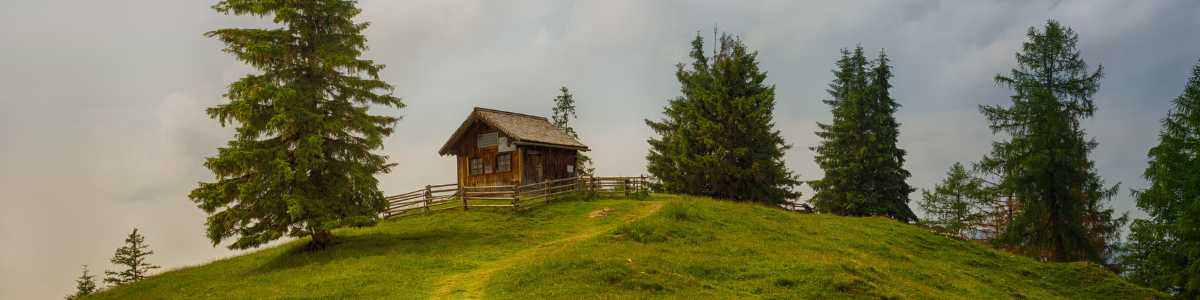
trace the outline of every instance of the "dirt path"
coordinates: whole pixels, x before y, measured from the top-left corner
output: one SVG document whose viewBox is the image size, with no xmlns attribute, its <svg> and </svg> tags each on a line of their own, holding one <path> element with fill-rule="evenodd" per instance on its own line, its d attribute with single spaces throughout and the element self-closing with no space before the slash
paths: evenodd
<svg viewBox="0 0 1200 300">
<path fill-rule="evenodd" d="M 623 221 L 605 225 L 596 225 L 592 227 L 565 237 L 543 243 L 525 250 L 519 251 L 495 261 L 484 264 L 476 269 L 466 273 L 456 274 L 442 279 L 432 295 L 433 299 L 481 299 L 483 295 L 483 288 L 493 273 L 564 249 L 577 242 L 589 239 L 610 231 L 621 225 L 644 218 L 656 212 L 662 207 L 662 203 L 649 203 L 635 207 L 629 214 L 620 216 Z"/>
</svg>

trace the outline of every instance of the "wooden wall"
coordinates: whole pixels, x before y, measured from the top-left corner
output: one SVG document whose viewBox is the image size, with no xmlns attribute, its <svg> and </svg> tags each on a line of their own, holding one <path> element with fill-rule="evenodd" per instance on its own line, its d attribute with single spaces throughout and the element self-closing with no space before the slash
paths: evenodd
<svg viewBox="0 0 1200 300">
<path fill-rule="evenodd" d="M 497 146 L 490 146 L 483 148 L 477 148 L 477 138 L 479 134 L 492 133 L 498 130 L 482 123 L 476 123 L 468 129 L 455 147 L 460 154 L 457 159 L 459 183 L 465 186 L 488 186 L 517 184 L 519 179 L 515 174 L 520 174 L 518 170 L 519 156 L 517 151 L 508 152 L 512 160 L 512 167 L 510 171 L 502 172 L 496 171 Z M 493 172 L 476 175 L 470 175 L 470 163 L 471 158 L 481 158 L 485 166 L 491 165 Z M 500 137 L 504 137 L 503 133 L 499 133 Z"/>
<path fill-rule="evenodd" d="M 464 134 L 458 144 L 454 146 L 458 153 L 457 162 L 459 183 L 463 186 L 477 186 L 520 185 L 550 180 L 577 176 L 578 170 L 573 173 L 568 173 L 568 167 L 576 164 L 576 150 L 537 146 L 518 146 L 515 151 L 511 151 L 511 170 L 506 172 L 496 172 L 497 146 L 490 146 L 483 148 L 477 147 L 477 138 L 479 134 L 497 132 L 496 129 L 481 123 L 475 123 Z M 481 158 L 484 165 L 491 165 L 494 173 L 486 173 L 478 175 L 470 175 L 470 162 L 471 158 Z M 503 133 L 499 133 L 500 137 L 505 137 Z M 541 173 L 539 178 L 539 168 Z"/>
<path fill-rule="evenodd" d="M 534 146 L 521 146 L 523 154 L 523 178 L 522 183 L 527 184 L 550 180 L 577 176 L 578 170 L 573 173 L 568 173 L 568 166 L 575 166 L 577 150 Z M 539 178 L 538 171 L 540 162 L 541 178 Z"/>
</svg>

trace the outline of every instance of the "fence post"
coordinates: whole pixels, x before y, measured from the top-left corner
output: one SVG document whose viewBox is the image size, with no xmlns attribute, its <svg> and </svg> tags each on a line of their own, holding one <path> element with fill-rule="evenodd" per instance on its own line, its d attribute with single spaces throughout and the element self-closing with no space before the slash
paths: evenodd
<svg viewBox="0 0 1200 300">
<path fill-rule="evenodd" d="M 425 214 L 430 212 L 431 199 L 432 197 L 431 188 L 430 184 L 425 187 L 424 198 L 424 210 Z"/>
<path fill-rule="evenodd" d="M 629 190 L 629 186 L 630 182 L 628 177 L 622 179 L 623 186 L 623 190 L 625 197 L 629 197 L 630 195 Z"/>
<path fill-rule="evenodd" d="M 513 186 L 512 193 L 512 206 L 514 211 L 520 210 L 519 209 L 519 200 L 520 186 L 514 184 Z"/>
<path fill-rule="evenodd" d="M 549 181 L 544 181 L 543 184 L 543 192 L 545 200 L 544 201 L 545 203 L 549 203 L 553 194 L 550 191 L 550 186 Z"/>
<path fill-rule="evenodd" d="M 465 194 L 466 190 L 464 186 L 463 187 L 461 183 L 460 182 L 458 187 L 459 191 L 459 195 L 462 201 L 462 207 L 465 212 L 468 208 L 468 206 L 467 195 Z"/>
</svg>

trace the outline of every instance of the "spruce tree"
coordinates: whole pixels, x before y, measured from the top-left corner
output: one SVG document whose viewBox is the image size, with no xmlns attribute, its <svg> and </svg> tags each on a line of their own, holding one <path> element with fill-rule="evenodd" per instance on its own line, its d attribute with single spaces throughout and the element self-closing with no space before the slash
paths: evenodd
<svg viewBox="0 0 1200 300">
<path fill-rule="evenodd" d="M 1174 100 L 1172 109 L 1163 120 L 1159 136 L 1159 144 L 1148 151 L 1149 163 L 1143 175 L 1151 184 L 1148 188 L 1135 192 L 1138 207 L 1145 211 L 1151 218 L 1135 220 L 1132 226 L 1124 260 L 1128 278 L 1153 288 L 1176 294 L 1181 299 L 1200 299 L 1200 62 L 1193 67 L 1191 76 L 1182 94 Z"/>
<path fill-rule="evenodd" d="M 832 116 L 832 123 L 817 123 L 819 131 L 815 133 L 821 140 L 818 146 L 811 149 L 815 152 L 814 159 L 824 172 L 824 177 L 809 183 L 815 191 L 812 201 L 815 208 L 820 211 L 844 215 L 861 215 L 871 204 L 865 194 L 857 189 L 858 185 L 856 174 L 866 173 L 864 151 L 860 151 L 865 145 L 862 134 L 866 130 L 862 119 L 867 81 L 866 68 L 868 63 L 861 47 L 857 47 L 853 53 L 845 49 L 841 49 L 841 57 L 837 62 L 833 71 L 834 79 L 827 90 L 832 98 L 822 101 L 831 106 Z"/>
<path fill-rule="evenodd" d="M 83 264 L 82 269 L 82 274 L 76 280 L 76 293 L 65 296 L 65 299 L 79 299 L 83 297 L 94 293 L 98 291 L 98 287 L 95 280 L 95 276 L 89 273 L 87 266 Z"/>
<path fill-rule="evenodd" d="M 875 61 L 868 61 L 860 46 L 852 52 L 844 49 L 833 73 L 835 77 L 828 90 L 831 98 L 823 102 L 830 105 L 833 118 L 831 124 L 818 123 L 820 144 L 812 149 L 815 153 L 815 161 L 824 171 L 824 177 L 810 183 L 816 193 L 812 201 L 817 210 L 843 215 L 862 216 L 882 215 L 906 222 L 916 221 L 916 216 L 908 205 L 908 195 L 915 190 L 905 182 L 910 174 L 903 166 L 906 152 L 898 146 L 899 124 L 893 116 L 899 106 L 890 94 L 892 72 L 888 57 L 882 51 Z"/>
<path fill-rule="evenodd" d="M 906 151 L 898 147 L 899 137 L 899 124 L 893 116 L 900 106 L 890 95 L 891 86 L 890 80 L 893 76 L 889 58 L 882 49 L 877 58 L 873 61 L 874 67 L 868 71 L 869 81 L 867 118 L 869 126 L 869 140 L 873 142 L 867 144 L 867 152 L 870 160 L 872 171 L 867 174 L 877 202 L 885 210 L 884 214 L 896 219 L 907 222 L 916 221 L 916 216 L 908 205 L 910 193 L 916 190 L 906 183 L 911 174 L 904 166 Z"/>
<path fill-rule="evenodd" d="M 1055 261 L 1090 260 L 1103 263 L 1125 219 L 1112 217 L 1113 211 L 1106 207 L 1106 201 L 1115 194 L 1117 186 L 1105 187 L 1088 156 L 1098 143 L 1085 139 L 1085 133 L 1080 125 L 1081 119 L 1091 117 L 1095 109 L 1092 97 L 1099 88 L 1099 80 L 1103 77 L 1102 66 L 1090 73 L 1076 46 L 1078 37 L 1073 31 L 1051 20 L 1041 32 L 1031 26 L 1027 34 L 1029 39 L 1016 55 L 1018 66 L 1008 75 L 996 75 L 996 82 L 1013 90 L 1011 106 L 980 106 L 993 132 L 1006 134 L 1010 140 L 994 143 L 992 153 L 984 158 L 980 165 L 984 171 L 1003 175 L 1000 185 L 1016 199 L 1019 210 L 999 240 L 1002 244 L 1019 249 L 1027 254 Z"/>
<path fill-rule="evenodd" d="M 189 197 L 208 214 L 207 237 L 216 245 L 227 239 L 235 239 L 228 248 L 243 249 L 257 246 L 286 236 L 311 236 L 311 247 L 322 248 L 333 243 L 332 229 L 345 226 L 365 226 L 374 224 L 386 204 L 375 175 L 388 172 L 393 165 L 386 162 L 387 157 L 371 152 L 382 147 L 383 138 L 391 134 L 398 117 L 368 114 L 368 106 L 403 108 L 401 100 L 391 95 L 392 86 L 378 78 L 384 66 L 360 57 L 367 48 L 362 32 L 369 25 L 352 20 L 360 13 L 355 1 L 340 0 L 288 1 L 254 0 L 226 0 L 212 7 L 220 13 L 269 17 L 280 26 L 270 29 L 236 28 L 219 29 L 205 34 L 226 43 L 225 51 L 260 71 L 233 82 L 225 96 L 229 102 L 207 109 L 208 114 L 224 125 L 237 125 L 235 138 L 204 163 L 216 176 L 215 182 L 201 182 Z"/>
<path fill-rule="evenodd" d="M 105 271 L 106 277 L 103 282 L 116 286 L 132 283 L 143 279 L 150 271 L 160 267 L 146 262 L 146 258 L 154 253 L 144 241 L 144 238 L 136 228 L 125 238 L 125 245 L 116 250 L 111 261 L 114 264 L 124 267 L 124 270 L 117 271 Z"/>
<path fill-rule="evenodd" d="M 992 198 L 982 179 L 971 176 L 961 163 L 954 163 L 947 173 L 947 177 L 939 184 L 935 186 L 933 191 L 927 190 L 922 191 L 923 196 L 919 204 L 928 216 L 926 223 L 933 227 L 945 232 L 953 234 L 961 238 L 972 238 L 981 231 L 980 225 L 989 217 L 989 210 L 992 204 Z"/>
<path fill-rule="evenodd" d="M 722 33 L 711 57 L 705 55 L 703 39 L 698 35 L 692 42 L 690 57 L 694 60 L 689 67 L 682 64 L 677 65 L 676 77 L 680 82 L 682 95 L 669 101 L 663 112 L 665 117 L 658 122 L 646 120 L 646 124 L 660 137 L 649 139 L 648 170 L 660 180 L 659 189 L 669 192 L 708 196 L 733 200 L 754 201 L 777 204 L 800 196 L 792 189 L 800 183 L 783 162 L 784 151 L 790 148 L 774 127 L 773 110 L 775 105 L 774 86 L 765 83 L 766 73 L 758 68 L 757 53 L 747 49 L 740 39 Z"/>
<path fill-rule="evenodd" d="M 561 94 L 553 99 L 554 103 L 552 110 L 552 123 L 557 127 L 562 129 L 570 136 L 577 139 L 580 137 L 570 124 L 570 120 L 577 117 L 574 97 L 565 86 L 560 88 Z M 594 171 L 590 157 L 581 151 L 576 155 L 576 169 L 579 175 L 588 176 L 592 175 Z"/>
</svg>

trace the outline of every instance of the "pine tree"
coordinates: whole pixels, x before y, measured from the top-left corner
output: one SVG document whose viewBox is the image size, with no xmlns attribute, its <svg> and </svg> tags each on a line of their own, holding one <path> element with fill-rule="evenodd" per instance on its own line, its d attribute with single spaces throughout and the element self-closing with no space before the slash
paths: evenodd
<svg viewBox="0 0 1200 300">
<path fill-rule="evenodd" d="M 570 136 L 577 139 L 580 137 L 570 124 L 571 118 L 577 118 L 574 97 L 565 86 L 560 88 L 561 94 L 553 99 L 554 103 L 552 110 L 552 122 L 556 127 L 561 128 Z M 594 171 L 591 160 L 584 152 L 578 152 L 576 159 L 576 169 L 579 175 L 588 176 L 592 175 Z"/>
<path fill-rule="evenodd" d="M 135 228 L 125 240 L 125 246 L 118 248 L 115 252 L 111 262 L 117 265 L 123 266 L 126 268 L 118 272 L 105 270 L 106 276 L 103 282 L 113 285 L 122 285 L 132 283 L 143 279 L 150 271 L 160 267 L 146 262 L 146 258 L 154 253 L 144 241 L 144 237 Z"/>
<path fill-rule="evenodd" d="M 884 215 L 905 222 L 916 221 L 916 216 L 908 205 L 908 195 L 915 190 L 905 182 L 910 174 L 903 166 L 906 152 L 898 147 L 899 124 L 893 116 L 899 106 L 890 94 L 892 72 L 888 57 L 882 51 L 876 60 L 869 62 L 860 46 L 852 52 L 844 49 L 833 73 L 835 77 L 828 90 L 832 99 L 823 101 L 831 106 L 833 121 L 828 124 L 818 123 L 819 130 L 816 134 L 822 139 L 819 145 L 813 148 L 816 162 L 825 172 L 824 178 L 810 182 L 816 193 L 812 201 L 818 210 L 837 214 L 859 216 Z"/>
<path fill-rule="evenodd" d="M 76 280 L 77 285 L 75 294 L 66 295 L 65 299 L 71 300 L 72 299 L 79 299 L 84 296 L 92 294 L 98 291 L 98 287 L 95 280 L 95 276 L 89 273 L 87 266 L 83 264 L 82 269 L 82 274 Z"/>
<path fill-rule="evenodd" d="M 397 117 L 368 114 L 368 106 L 404 108 L 401 99 L 391 96 L 392 86 L 378 78 L 383 65 L 360 58 L 367 45 L 362 32 L 369 24 L 353 22 L 353 18 L 360 13 L 355 1 L 343 0 L 297 1 L 225 0 L 212 7 L 220 13 L 269 17 L 280 27 L 269 29 L 230 28 L 207 32 L 207 36 L 217 38 L 226 44 L 225 51 L 261 72 L 233 82 L 225 96 L 230 102 L 207 109 L 208 114 L 224 125 L 237 125 L 235 138 L 206 161 L 205 166 L 215 174 L 216 182 L 201 182 L 189 197 L 208 213 L 207 236 L 216 245 L 227 239 L 236 238 L 229 249 L 251 248 L 286 236 L 311 236 L 314 249 L 333 244 L 332 228 L 373 225 L 386 204 L 375 175 L 388 172 L 394 165 L 386 163 L 387 157 L 371 152 L 382 147 L 382 139 L 392 133 Z"/>
<path fill-rule="evenodd" d="M 758 68 L 757 53 L 747 49 L 741 40 L 722 33 L 712 57 L 704 56 L 703 38 L 697 36 L 693 41 L 690 56 L 694 61 L 689 68 L 682 64 L 677 65 L 676 77 L 681 84 L 682 96 L 670 100 L 664 110 L 665 118 L 657 122 L 646 120 L 646 124 L 660 137 L 649 139 L 648 170 L 660 180 L 659 189 L 669 192 L 708 196 L 736 200 L 782 203 L 788 199 L 799 197 L 799 193 L 791 190 L 800 183 L 784 164 L 783 153 L 790 147 L 773 127 L 774 87 L 766 84 L 766 74 Z"/>
<path fill-rule="evenodd" d="M 1012 106 L 980 106 L 994 133 L 1006 133 L 1010 140 L 994 143 L 992 153 L 979 164 L 984 171 L 1003 175 L 1000 185 L 1018 201 L 1019 210 L 998 241 L 1028 254 L 1056 261 L 1090 260 L 1103 263 L 1125 218 L 1112 218 L 1113 211 L 1104 204 L 1116 193 L 1117 186 L 1105 187 L 1088 156 L 1098 143 L 1085 140 L 1085 133 L 1080 124 L 1081 119 L 1091 117 L 1095 109 L 1092 98 L 1103 75 L 1102 66 L 1090 73 L 1076 46 L 1078 36 L 1052 19 L 1041 32 L 1031 26 L 1027 34 L 1029 39 L 1016 56 L 1018 65 L 1008 76 L 996 75 L 996 83 L 1013 89 Z"/>
<path fill-rule="evenodd" d="M 1200 62 L 1193 67 L 1191 76 L 1182 94 L 1173 101 L 1173 107 L 1162 123 L 1158 145 L 1149 150 L 1149 164 L 1143 175 L 1151 184 L 1149 188 L 1135 192 L 1138 207 L 1148 213 L 1151 218 L 1134 220 L 1123 263 L 1127 270 L 1127 277 L 1153 288 L 1176 294 L 1181 299 L 1200 299 L 1200 171 L 1200 85 Z"/>
<path fill-rule="evenodd" d="M 951 167 L 942 183 L 935 186 L 933 191 L 925 190 L 921 191 L 923 196 L 919 204 L 926 212 L 928 216 L 927 223 L 933 227 L 962 238 L 972 238 L 981 231 L 980 225 L 989 217 L 989 210 L 992 204 L 992 198 L 987 189 L 984 182 L 968 173 L 961 163 L 955 163 Z"/>
</svg>

